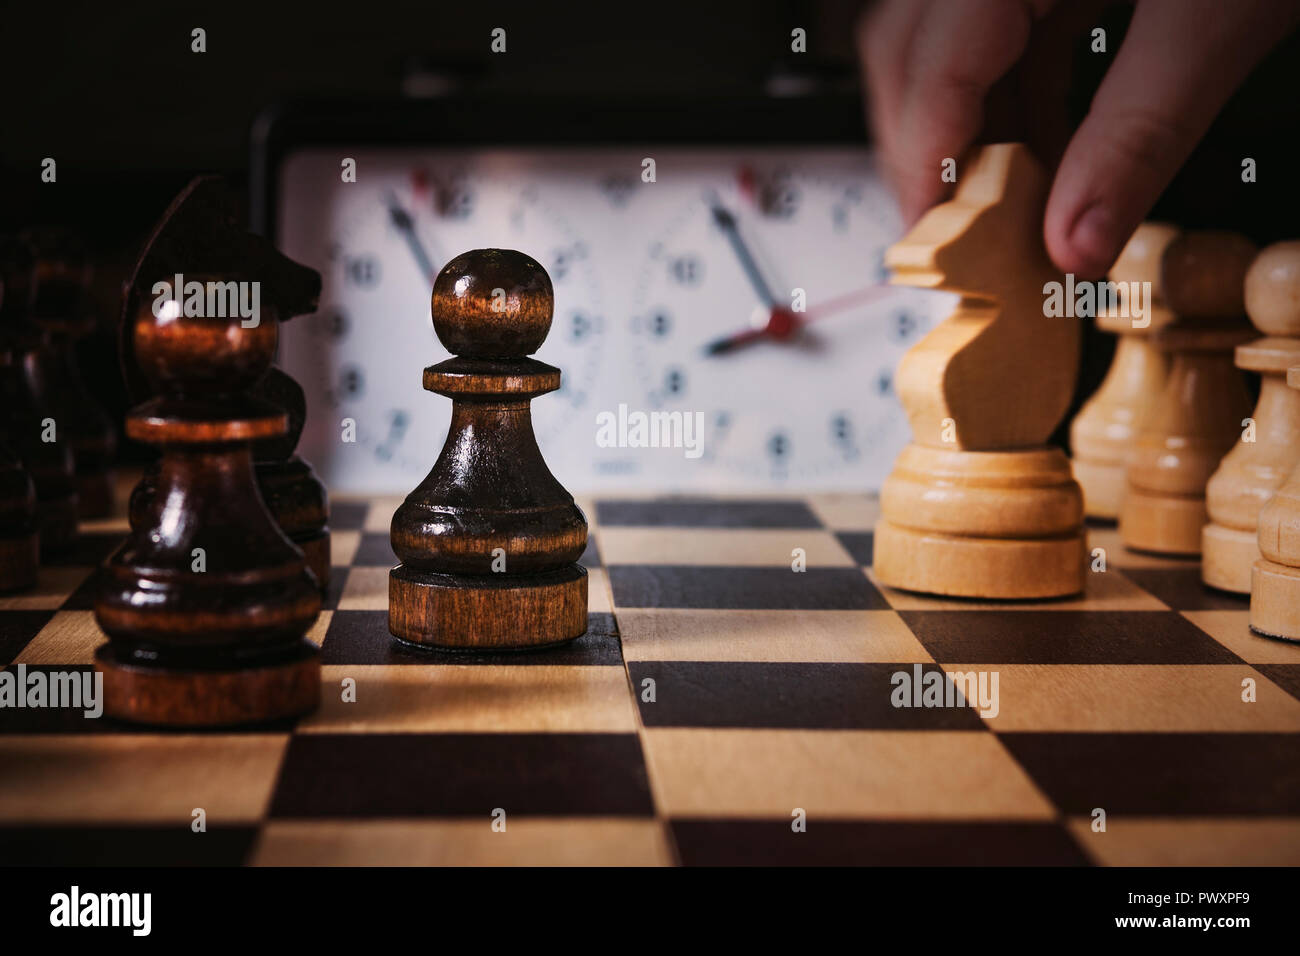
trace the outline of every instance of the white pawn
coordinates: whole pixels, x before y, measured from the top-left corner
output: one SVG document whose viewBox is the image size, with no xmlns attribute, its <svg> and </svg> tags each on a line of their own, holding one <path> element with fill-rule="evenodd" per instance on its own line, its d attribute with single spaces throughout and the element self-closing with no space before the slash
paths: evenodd
<svg viewBox="0 0 1300 956">
<path fill-rule="evenodd" d="M 1075 477 L 1083 489 L 1086 514 L 1090 517 L 1117 520 L 1127 481 L 1126 470 L 1137 436 L 1151 409 L 1155 406 L 1164 387 L 1168 369 L 1168 357 L 1153 342 L 1151 337 L 1174 318 L 1165 303 L 1159 275 L 1164 248 L 1179 234 L 1175 226 L 1149 221 L 1138 226 L 1110 271 L 1110 279 L 1117 284 L 1125 307 L 1112 314 L 1099 311 L 1095 320 L 1098 329 L 1117 334 L 1118 339 L 1112 363 L 1104 381 L 1072 421 L 1070 437 Z M 1143 302 L 1144 320 L 1135 326 L 1129 293 L 1131 283 L 1142 283 L 1150 292 Z"/>
<path fill-rule="evenodd" d="M 1155 336 L 1156 345 L 1171 354 L 1171 363 L 1165 387 L 1138 432 L 1127 472 L 1127 488 L 1119 519 L 1120 537 L 1126 548 L 1165 554 L 1199 555 L 1203 528 L 1208 520 L 1205 495 L 1209 478 L 1240 437 L 1243 419 L 1250 415 L 1250 399 L 1242 374 L 1232 365 L 1233 348 L 1249 339 L 1253 332 L 1244 321 L 1243 280 L 1258 250 L 1245 237 L 1225 232 L 1195 231 L 1182 233 L 1167 246 L 1161 259 L 1161 279 L 1166 302 L 1178 318 Z"/>
<path fill-rule="evenodd" d="M 1236 367 L 1261 375 L 1260 398 L 1235 447 L 1226 455 L 1207 486 L 1207 508 L 1210 520 L 1202 532 L 1203 580 L 1211 586 L 1244 594 L 1250 592 L 1252 567 L 1260 556 L 1257 531 L 1260 512 L 1300 462 L 1300 393 L 1287 387 L 1287 369 L 1300 364 L 1300 240 L 1272 244 L 1257 255 L 1244 279 L 1245 307 L 1251 321 L 1266 336 L 1236 347 Z"/>
<path fill-rule="evenodd" d="M 1250 627 L 1259 633 L 1292 640 L 1300 640 L 1300 464 L 1259 514 L 1257 542 L 1262 555 L 1253 567 Z M 1300 328 L 1300 242 L 1289 242 L 1270 248 L 1279 251 L 1270 259 L 1269 282 L 1277 309 L 1286 311 L 1289 316 L 1288 326 L 1294 331 Z M 1300 365 L 1289 369 L 1287 380 L 1291 389 L 1300 390 Z M 1294 424 L 1290 436 L 1293 452 L 1300 439 Z"/>
</svg>

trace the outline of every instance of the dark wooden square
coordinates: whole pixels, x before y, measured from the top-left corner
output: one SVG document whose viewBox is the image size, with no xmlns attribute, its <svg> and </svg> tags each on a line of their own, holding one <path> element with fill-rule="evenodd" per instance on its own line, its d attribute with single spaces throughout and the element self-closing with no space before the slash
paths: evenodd
<svg viewBox="0 0 1300 956">
<path fill-rule="evenodd" d="M 942 707 L 893 707 L 893 675 L 902 670 L 912 679 L 912 664 L 635 661 L 627 665 L 645 727 L 931 730 L 981 730 L 982 720 L 970 706 Z M 655 702 L 643 700 L 644 680 L 654 680 Z M 938 671 L 937 665 L 922 665 L 923 672 Z M 952 685 L 945 675 L 945 688 Z"/>
<path fill-rule="evenodd" d="M 1084 866 L 1090 862 L 1062 825 L 1056 823 L 909 821 L 827 821 L 811 818 L 804 833 L 793 832 L 790 820 L 722 820 L 672 819 L 671 829 L 683 864 L 701 866 Z"/>
<path fill-rule="evenodd" d="M 1241 664 L 1239 658 L 1185 618 L 1172 611 L 975 610 L 899 611 L 901 617 L 930 654 L 939 662 L 959 664 Z"/>
<path fill-rule="evenodd" d="M 794 572 L 788 567 L 747 567 L 610 565 L 608 572 L 617 607 L 667 608 L 786 609 L 828 610 L 888 610 L 890 605 L 859 568 L 810 568 L 803 572 Z"/>
<path fill-rule="evenodd" d="M 247 862 L 258 834 L 258 827 L 214 825 L 202 833 L 195 833 L 184 823 L 173 825 L 70 826 L 0 826 L 0 859 L 8 866 L 62 867 L 137 866 L 187 867 L 238 866 Z"/>
<path fill-rule="evenodd" d="M 1008 733 L 998 737 L 1052 801 L 1067 814 L 1089 816 L 1096 807 L 1113 816 L 1300 816 L 1300 735 L 1276 733 L 1125 733 Z"/>
<path fill-rule="evenodd" d="M 303 734 L 291 738 L 272 800 L 271 816 L 301 818 L 378 818 L 456 816 L 481 817 L 486 828 L 495 807 L 510 815 L 588 816 L 651 816 L 653 808 L 640 742 L 635 734 L 491 734 Z"/>
<path fill-rule="evenodd" d="M 874 536 L 873 532 L 839 532 L 835 535 L 841 544 L 858 564 L 866 567 L 871 566 L 873 559 L 873 548 Z"/>
<path fill-rule="evenodd" d="M 1228 609 L 1233 610 L 1245 610 L 1249 608 L 1249 595 L 1240 595 L 1215 589 L 1204 584 L 1201 578 L 1201 565 L 1197 562 L 1184 567 L 1168 568 L 1122 568 L 1123 575 L 1176 611 Z"/>
<path fill-rule="evenodd" d="M 599 525 L 621 526 L 699 528 L 821 528 L 821 523 L 805 502 L 792 499 L 755 499 L 733 500 L 698 498 L 674 498 L 639 500 L 602 500 L 595 503 Z"/>
<path fill-rule="evenodd" d="M 55 612 L 46 610 L 8 610 L 0 612 L 0 665 L 12 661 L 52 618 Z"/>
<path fill-rule="evenodd" d="M 335 530 L 359 530 L 363 528 L 365 520 L 370 508 L 370 501 L 332 501 L 329 507 L 329 526 Z"/>
</svg>

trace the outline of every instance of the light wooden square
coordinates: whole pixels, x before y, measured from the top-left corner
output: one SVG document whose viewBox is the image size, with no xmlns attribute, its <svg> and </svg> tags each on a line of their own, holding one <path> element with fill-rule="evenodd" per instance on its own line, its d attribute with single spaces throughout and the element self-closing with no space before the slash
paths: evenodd
<svg viewBox="0 0 1300 956">
<path fill-rule="evenodd" d="M 257 866 L 670 866 L 673 857 L 662 823 L 657 821 L 586 818 L 507 817 L 505 831 L 494 831 L 487 813 L 481 819 L 413 821 L 274 821 L 264 829 L 252 860 Z"/>
<path fill-rule="evenodd" d="M 796 808 L 805 809 L 813 826 L 817 819 L 1050 819 L 1056 813 L 1050 803 L 993 735 L 982 730 L 966 732 L 648 729 L 643 732 L 657 806 L 668 815 L 680 817 L 770 818 L 789 819 Z"/>
<path fill-rule="evenodd" d="M 599 543 L 604 564 L 661 565 L 755 566 L 791 567 L 795 549 L 803 549 L 807 567 L 853 567 L 856 563 L 831 532 L 814 529 L 751 529 L 709 528 L 705 529 L 608 527 L 601 531 Z"/>
<path fill-rule="evenodd" d="M 338 610 L 348 610 L 387 611 L 389 604 L 389 567 L 356 566 L 349 569 L 346 581 L 338 603 Z"/>
<path fill-rule="evenodd" d="M 630 609 L 619 611 L 618 620 L 625 660 L 747 661 L 770 662 L 930 662 L 934 660 L 894 611 Z"/>
<path fill-rule="evenodd" d="M 332 530 L 330 536 L 331 566 L 351 566 L 361 542 L 361 532 L 356 530 Z"/>
<path fill-rule="evenodd" d="M 170 823 L 188 828 L 195 808 L 206 810 L 208 825 L 256 822 L 267 810 L 288 734 L 231 734 L 151 736 L 131 734 L 110 736 L 0 736 L 0 767 L 4 767 L 5 785 L 0 788 L 0 821 L 31 823 Z"/>
<path fill-rule="evenodd" d="M 1169 557 L 1129 549 L 1124 545 L 1117 527 L 1087 527 L 1087 533 L 1089 554 L 1098 547 L 1105 549 L 1108 567 L 1122 568 L 1143 568 L 1174 569 L 1182 567 L 1200 567 L 1197 563 L 1188 559 Z"/>
<path fill-rule="evenodd" d="M 1249 629 L 1249 610 L 1205 610 L 1201 611 L 1183 611 L 1182 615 L 1242 659 L 1253 664 L 1300 664 L 1300 642 L 1283 641 L 1262 636 Z"/>
<path fill-rule="evenodd" d="M 95 621 L 93 611 L 58 611 L 17 656 L 14 663 L 39 664 L 53 664 L 73 666 L 93 664 L 93 651 L 107 640 Z"/>
<path fill-rule="evenodd" d="M 613 613 L 613 601 L 612 588 L 607 574 L 604 568 L 590 568 L 588 572 L 588 607 L 589 613 Z"/>
<path fill-rule="evenodd" d="M 872 531 L 880 515 L 879 496 L 854 493 L 823 493 L 808 496 L 806 500 L 810 508 L 825 527 L 834 531 L 859 532 Z"/>
<path fill-rule="evenodd" d="M 515 732 L 630 732 L 636 730 L 637 721 L 625 670 L 615 666 L 489 665 L 430 665 L 329 665 L 322 668 L 322 700 L 320 709 L 300 723 L 299 732 L 340 732 L 373 733 L 404 732 L 508 733 Z M 355 702 L 343 702 L 343 680 L 355 680 Z"/>
<path fill-rule="evenodd" d="M 1105 832 L 1093 832 L 1091 818 L 1070 818 L 1067 825 L 1075 839 L 1095 862 L 1102 865 L 1125 866 L 1294 866 L 1300 863 L 1300 818 L 1186 818 L 1112 817 L 1107 819 Z M 1208 891 L 1219 887 L 1203 887 Z"/>
<path fill-rule="evenodd" d="M 945 663 L 946 672 L 998 671 L 998 715 L 985 718 L 993 730 L 1004 732 L 1300 732 L 1300 702 L 1247 665 L 966 665 Z M 1244 678 L 1256 680 L 1256 702 L 1242 701 Z"/>
<path fill-rule="evenodd" d="M 404 502 L 405 496 L 375 496 L 370 499 L 370 506 L 363 524 L 363 530 L 367 532 L 377 532 L 390 533 L 392 517 L 397 508 Z"/>
</svg>

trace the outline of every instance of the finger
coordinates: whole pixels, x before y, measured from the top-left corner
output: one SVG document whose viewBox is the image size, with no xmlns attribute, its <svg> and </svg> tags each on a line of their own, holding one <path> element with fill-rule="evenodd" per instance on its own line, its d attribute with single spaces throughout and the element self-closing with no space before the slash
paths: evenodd
<svg viewBox="0 0 1300 956">
<path fill-rule="evenodd" d="M 984 122 L 985 98 L 991 87 L 1015 64 L 1024 51 L 1031 32 L 1033 9 L 1021 0 L 971 0 L 956 4 L 935 4 L 927 7 L 907 54 L 902 105 L 891 149 L 891 159 L 905 221 L 912 223 L 949 189 L 940 176 L 943 160 L 960 157 L 974 141 Z"/>
<path fill-rule="evenodd" d="M 926 0 L 882 0 L 871 5 L 857 23 L 856 35 L 869 120 L 883 170 L 892 187 L 896 187 L 893 178 L 894 159 L 893 145 L 901 108 L 904 85 L 906 54 L 927 5 Z"/>
<path fill-rule="evenodd" d="M 1218 0 L 1147 0 L 1138 4 L 1123 45 L 1094 98 L 1089 113 L 1072 138 L 1056 174 L 1045 215 L 1044 236 L 1049 254 L 1060 270 L 1091 278 L 1104 274 L 1236 87 L 1271 47 L 1300 19 L 1300 4 L 1293 0 L 1237 0 L 1228 5 Z"/>
</svg>

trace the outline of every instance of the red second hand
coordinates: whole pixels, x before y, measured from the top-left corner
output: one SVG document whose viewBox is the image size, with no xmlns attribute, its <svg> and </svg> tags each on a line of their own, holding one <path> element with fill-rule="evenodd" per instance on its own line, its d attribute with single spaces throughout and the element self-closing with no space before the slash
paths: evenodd
<svg viewBox="0 0 1300 956">
<path fill-rule="evenodd" d="M 813 321 L 844 310 L 858 304 L 878 298 L 896 292 L 895 288 L 891 286 L 882 284 L 873 284 L 826 301 L 816 306 L 799 316 L 799 321 L 804 322 Z"/>
<path fill-rule="evenodd" d="M 712 354 L 719 354 L 756 340 L 766 338 L 782 341 L 790 338 L 806 323 L 824 318 L 865 302 L 890 294 L 895 291 L 890 285 L 874 284 L 826 301 L 803 313 L 796 313 L 789 309 L 777 307 L 770 310 L 767 323 L 762 327 L 745 329 L 719 340 L 715 340 L 706 350 Z"/>
</svg>

